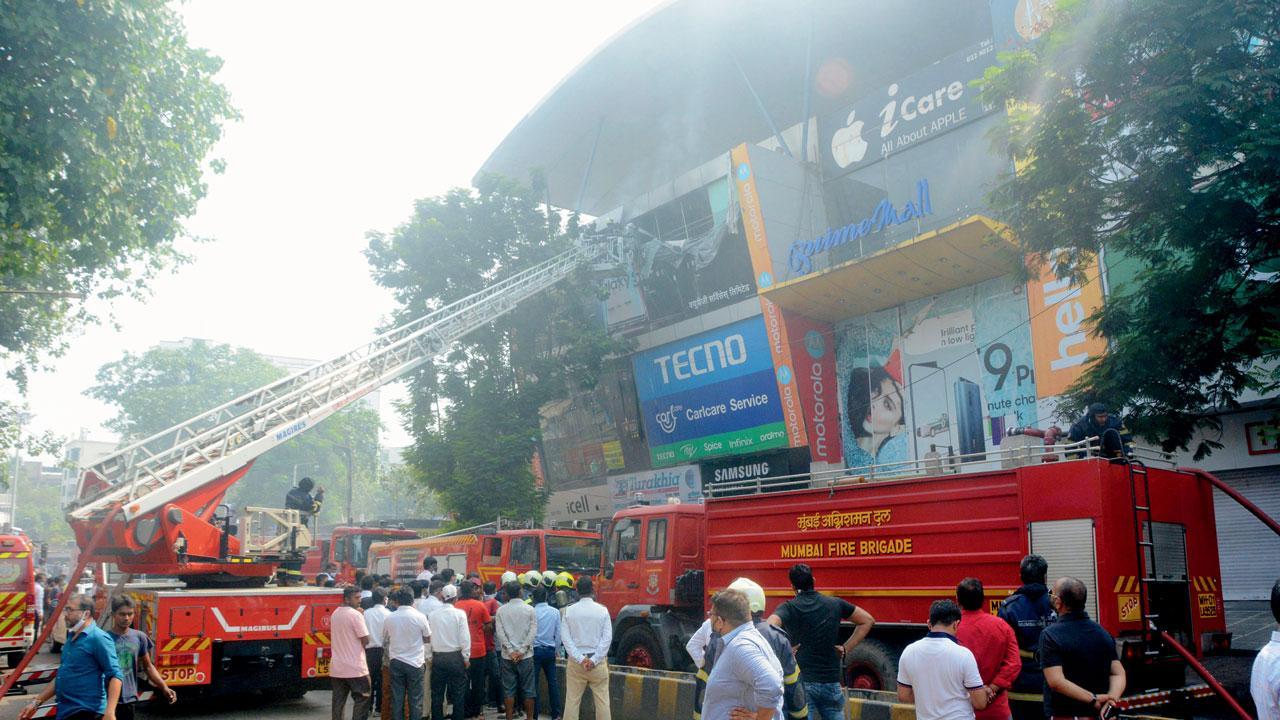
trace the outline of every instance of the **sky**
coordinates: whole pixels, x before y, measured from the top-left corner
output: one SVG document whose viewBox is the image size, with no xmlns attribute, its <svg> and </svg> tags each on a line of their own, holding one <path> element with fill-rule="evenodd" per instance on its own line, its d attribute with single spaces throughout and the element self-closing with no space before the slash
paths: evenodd
<svg viewBox="0 0 1280 720">
<path fill-rule="evenodd" d="M 244 118 L 228 126 L 212 156 L 228 162 L 225 174 L 206 176 L 210 191 L 186 226 L 190 235 L 212 240 L 179 244 L 194 260 L 155 280 L 146 302 L 126 300 L 91 307 L 112 313 L 117 323 L 83 328 L 53 369 L 31 377 L 27 398 L 32 414 L 26 432 L 52 431 L 68 438 L 115 439 L 101 426 L 113 410 L 83 395 L 100 366 L 163 341 L 192 337 L 246 347 L 265 354 L 325 359 L 366 343 L 394 305 L 389 293 L 373 283 L 363 252 L 367 230 L 389 230 L 408 219 L 414 200 L 466 185 L 507 132 L 571 70 L 611 36 L 659 4 L 661 0 L 557 0 L 553 2 L 367 2 L 196 0 L 179 5 L 192 45 L 206 48 L 226 62 L 218 76 Z M 404 391 L 396 385 L 382 392 L 383 445 L 395 447 L 411 442 L 389 404 Z"/>
</svg>

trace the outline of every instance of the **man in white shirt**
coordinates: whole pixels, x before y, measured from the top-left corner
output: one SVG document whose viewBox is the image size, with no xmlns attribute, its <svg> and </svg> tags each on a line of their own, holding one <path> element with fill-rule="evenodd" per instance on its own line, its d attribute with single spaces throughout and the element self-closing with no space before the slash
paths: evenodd
<svg viewBox="0 0 1280 720">
<path fill-rule="evenodd" d="M 432 676 L 431 717 L 435 720 L 444 720 L 444 702 L 446 691 L 453 708 L 453 720 L 465 720 L 465 695 L 468 685 L 467 671 L 470 663 L 471 645 L 471 634 L 466 614 L 454 606 L 459 592 L 453 584 L 442 587 L 443 606 L 433 612 L 429 618 L 432 624 L 433 632 L 431 639 L 432 655 Z"/>
<path fill-rule="evenodd" d="M 429 618 L 432 613 L 441 608 L 444 604 L 441 600 L 441 592 L 445 584 L 441 581 L 437 579 L 425 584 L 415 580 L 415 584 L 419 584 L 421 588 L 420 596 L 414 602 L 414 606 L 421 612 Z"/>
<path fill-rule="evenodd" d="M 1280 578 L 1272 587 L 1270 598 L 1270 606 L 1273 616 L 1277 623 L 1277 629 L 1272 632 L 1270 642 L 1259 651 L 1252 668 L 1250 688 L 1255 705 L 1258 720 L 1280 720 Z"/>
<path fill-rule="evenodd" d="M 418 596 L 414 601 L 414 607 L 428 618 L 437 610 L 445 606 L 440 599 L 441 591 L 445 584 L 439 577 L 429 581 L 413 580 L 412 587 Z M 432 669 L 433 655 L 428 647 L 426 664 L 424 668 L 423 717 L 431 717 Z M 435 558 L 427 558 L 433 562 Z"/>
<path fill-rule="evenodd" d="M 381 713 L 383 694 L 383 667 L 384 649 L 382 643 L 383 629 L 385 620 L 392 612 L 386 608 L 386 596 L 380 588 L 371 591 L 370 601 L 372 605 L 364 611 L 364 619 L 369 635 L 369 642 L 365 649 L 366 659 L 372 684 L 371 707 L 374 713 Z"/>
<path fill-rule="evenodd" d="M 420 720 L 419 709 L 422 705 L 423 681 L 423 668 L 426 664 L 426 643 L 431 637 L 431 627 L 426 617 L 413 607 L 413 595 L 408 588 L 402 587 L 393 595 L 398 607 L 383 620 L 382 644 L 390 665 L 392 710 L 391 717 L 395 720 Z M 406 698 L 409 704 L 406 712 Z"/>
<path fill-rule="evenodd" d="M 500 670 L 507 720 L 513 720 L 517 688 L 522 693 L 525 716 L 533 719 L 536 690 L 534 672 L 533 647 L 537 632 L 537 614 L 535 608 L 520 599 L 520 589 L 517 583 L 508 583 L 504 588 L 509 599 L 498 609 L 495 620 L 495 633 L 500 652 Z"/>
<path fill-rule="evenodd" d="M 429 556 L 423 559 L 423 569 L 415 579 L 426 584 L 432 580 L 437 570 L 438 562 L 434 557 Z"/>
<path fill-rule="evenodd" d="M 908 645 L 900 656 L 898 674 L 898 699 L 905 703 L 914 703 L 918 720 L 973 720 L 976 710 L 983 710 L 988 704 L 988 696 L 974 656 L 970 650 L 960 645 L 956 637 L 961 618 L 961 610 L 953 600 L 939 600 L 932 603 L 929 616 L 929 632 L 926 637 Z"/>
<path fill-rule="evenodd" d="M 565 713 L 562 720 L 578 720 L 583 691 L 589 686 L 593 696 L 596 718 L 611 718 L 607 656 L 612 638 L 611 622 L 607 608 L 595 602 L 593 596 L 593 584 L 590 577 L 584 576 L 578 580 L 577 588 L 580 599 L 566 609 L 561 625 L 561 635 L 567 658 Z"/>
</svg>

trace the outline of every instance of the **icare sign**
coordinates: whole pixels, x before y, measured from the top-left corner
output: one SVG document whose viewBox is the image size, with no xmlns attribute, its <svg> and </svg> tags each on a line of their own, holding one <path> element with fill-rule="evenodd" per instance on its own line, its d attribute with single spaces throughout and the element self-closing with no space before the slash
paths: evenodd
<svg viewBox="0 0 1280 720">
<path fill-rule="evenodd" d="M 977 89 L 971 86 L 972 81 L 982 76 L 986 68 L 996 64 L 995 43 L 988 39 L 959 51 L 905 78 L 874 91 L 856 101 L 851 108 L 820 119 L 819 131 L 825 175 L 829 179 L 844 175 L 871 164 L 902 150 L 972 121 L 992 111 L 994 107 L 982 103 Z"/>
<path fill-rule="evenodd" d="M 704 458 L 784 447 L 790 443 L 765 327 L 758 316 L 637 354 L 633 360 L 637 388 L 653 465 L 666 466 Z"/>
</svg>

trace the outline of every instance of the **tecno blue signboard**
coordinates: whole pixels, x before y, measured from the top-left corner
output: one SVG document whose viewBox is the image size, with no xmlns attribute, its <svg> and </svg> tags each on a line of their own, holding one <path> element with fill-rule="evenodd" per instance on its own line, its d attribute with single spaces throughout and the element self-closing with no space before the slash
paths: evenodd
<svg viewBox="0 0 1280 720">
<path fill-rule="evenodd" d="M 637 388 L 653 464 L 659 466 L 688 462 L 702 458 L 738 454 L 787 446 L 788 439 L 772 360 L 763 321 L 755 317 L 640 353 L 633 359 Z"/>
</svg>

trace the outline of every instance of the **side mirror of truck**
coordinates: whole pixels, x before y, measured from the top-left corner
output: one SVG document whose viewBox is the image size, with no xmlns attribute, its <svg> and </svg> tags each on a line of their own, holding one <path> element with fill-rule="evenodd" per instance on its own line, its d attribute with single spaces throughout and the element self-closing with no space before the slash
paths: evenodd
<svg viewBox="0 0 1280 720">
<path fill-rule="evenodd" d="M 612 579 L 614 575 L 614 563 L 610 562 L 605 565 L 603 572 L 604 579 Z"/>
</svg>

